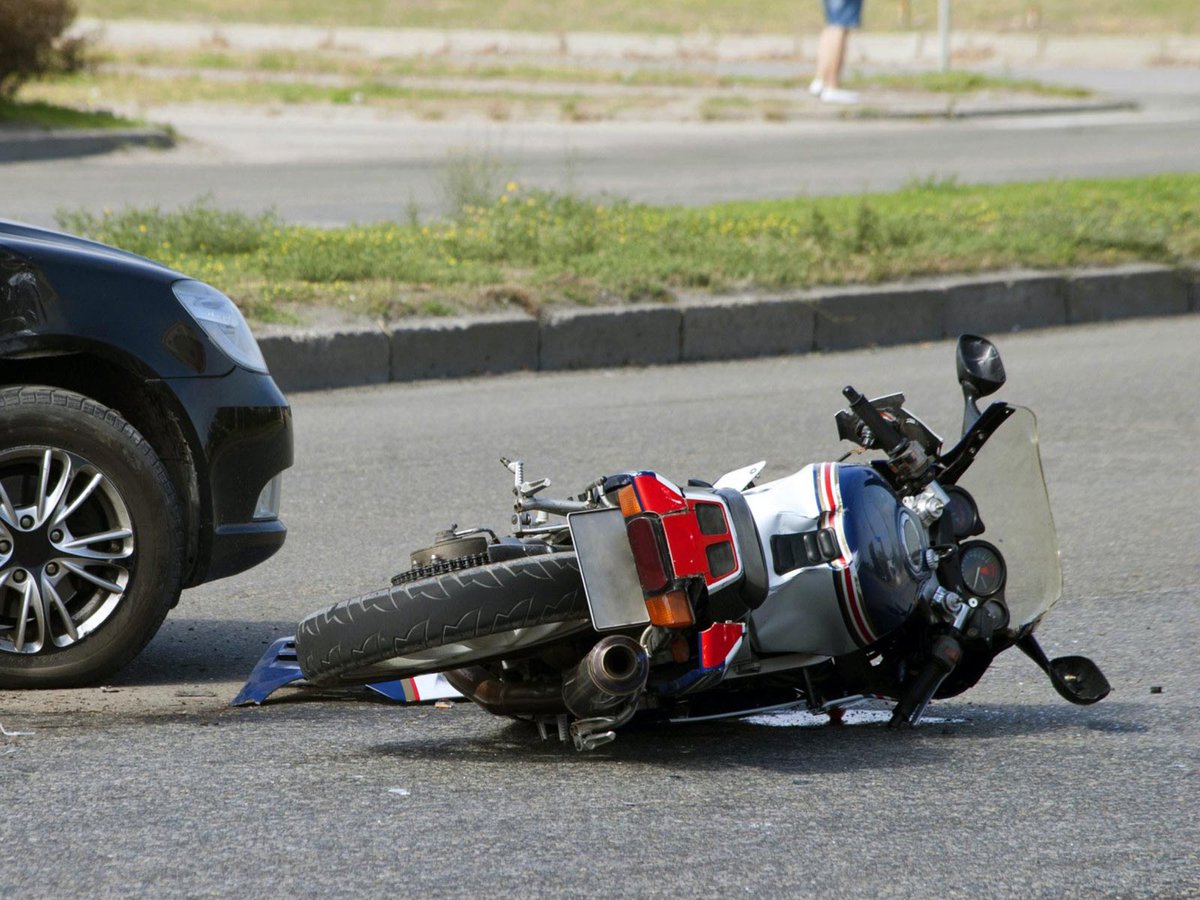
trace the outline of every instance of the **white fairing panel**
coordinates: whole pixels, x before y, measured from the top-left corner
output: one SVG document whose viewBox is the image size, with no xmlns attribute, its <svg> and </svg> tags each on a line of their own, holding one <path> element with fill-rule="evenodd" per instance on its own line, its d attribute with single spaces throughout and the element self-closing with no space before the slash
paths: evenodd
<svg viewBox="0 0 1200 900">
<path fill-rule="evenodd" d="M 752 511 L 767 560 L 769 592 L 766 601 L 751 614 L 752 637 L 761 652 L 795 653 L 799 652 L 823 655 L 836 655 L 857 650 L 858 646 L 847 630 L 841 610 L 830 565 L 825 564 L 792 570 L 781 575 L 776 573 L 771 551 L 771 536 L 812 531 L 820 527 L 822 511 L 815 480 L 817 466 L 809 465 L 791 476 L 744 491 L 744 495 Z"/>
<path fill-rule="evenodd" d="M 749 466 L 743 467 L 725 474 L 714 483 L 714 489 L 730 488 L 740 491 L 744 491 L 760 473 L 766 465 L 767 461 L 763 460 Z"/>
</svg>

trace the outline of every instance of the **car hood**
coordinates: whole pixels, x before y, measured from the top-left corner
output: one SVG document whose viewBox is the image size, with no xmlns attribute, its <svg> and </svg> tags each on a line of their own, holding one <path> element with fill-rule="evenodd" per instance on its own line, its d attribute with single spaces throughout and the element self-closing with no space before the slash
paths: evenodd
<svg viewBox="0 0 1200 900">
<path fill-rule="evenodd" d="M 157 276 L 171 281 L 186 277 L 175 270 L 145 257 L 100 243 L 49 229 L 8 220 L 0 219 L 0 246 L 44 260 L 53 259 L 64 261 L 72 257 L 85 258 L 94 264 L 107 262 L 117 268 L 126 268 L 144 275 Z"/>
</svg>

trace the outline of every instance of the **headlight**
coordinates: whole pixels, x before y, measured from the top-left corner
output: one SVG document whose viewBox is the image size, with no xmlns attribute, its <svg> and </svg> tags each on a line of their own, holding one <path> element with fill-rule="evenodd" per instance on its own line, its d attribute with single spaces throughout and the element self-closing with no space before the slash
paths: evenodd
<svg viewBox="0 0 1200 900">
<path fill-rule="evenodd" d="M 250 370 L 267 373 L 267 365 L 246 321 L 234 303 L 222 293 L 209 285 L 193 280 L 185 280 L 173 283 L 172 289 L 176 297 L 214 343 L 236 363 Z"/>
</svg>

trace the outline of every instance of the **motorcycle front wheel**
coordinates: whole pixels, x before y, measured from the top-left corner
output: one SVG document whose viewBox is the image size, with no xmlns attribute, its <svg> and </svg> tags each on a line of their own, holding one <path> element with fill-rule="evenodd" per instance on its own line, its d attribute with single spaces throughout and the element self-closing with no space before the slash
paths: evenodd
<svg viewBox="0 0 1200 900">
<path fill-rule="evenodd" d="M 305 677 L 314 684 L 327 686 L 371 683 L 462 667 L 542 645 L 591 627 L 577 557 L 570 551 L 483 565 L 396 586 L 344 601 L 303 619 L 295 637 L 298 659 Z"/>
</svg>

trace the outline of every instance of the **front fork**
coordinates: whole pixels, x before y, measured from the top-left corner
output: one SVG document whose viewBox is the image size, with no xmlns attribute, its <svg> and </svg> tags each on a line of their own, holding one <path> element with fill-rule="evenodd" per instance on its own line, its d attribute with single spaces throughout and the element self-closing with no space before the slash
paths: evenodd
<svg viewBox="0 0 1200 900">
<path fill-rule="evenodd" d="M 964 599 L 957 594 L 942 587 L 932 578 L 927 587 L 924 598 L 935 612 L 947 622 L 946 630 L 934 638 L 929 655 L 915 677 L 909 681 L 899 699 L 889 723 L 890 728 L 909 728 L 918 723 L 926 708 L 945 680 L 963 659 L 962 635 L 968 621 L 977 611 L 980 603 L 974 598 Z"/>
</svg>

